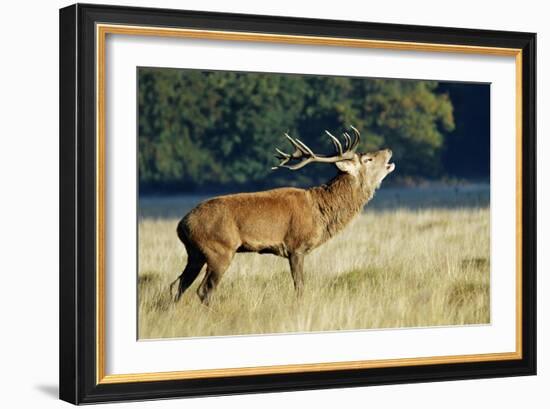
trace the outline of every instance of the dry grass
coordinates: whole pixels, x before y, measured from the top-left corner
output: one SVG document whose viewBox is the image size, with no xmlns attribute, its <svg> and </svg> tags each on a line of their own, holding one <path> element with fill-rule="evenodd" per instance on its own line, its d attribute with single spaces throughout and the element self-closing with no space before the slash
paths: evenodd
<svg viewBox="0 0 550 409">
<path fill-rule="evenodd" d="M 178 304 L 174 304 L 167 288 L 185 266 L 186 251 L 175 235 L 176 219 L 142 219 L 139 224 L 139 274 L 138 278 L 139 338 L 150 338 L 248 334 L 472 324 L 488 323 L 491 319 L 489 294 L 490 276 L 489 208 L 449 210 L 399 210 L 384 212 L 366 212 L 341 234 L 308 256 L 305 263 L 306 283 L 303 299 L 296 300 L 287 260 L 270 255 L 238 254 L 224 276 L 209 308 L 201 305 L 195 291 L 202 278 L 202 273 Z"/>
</svg>

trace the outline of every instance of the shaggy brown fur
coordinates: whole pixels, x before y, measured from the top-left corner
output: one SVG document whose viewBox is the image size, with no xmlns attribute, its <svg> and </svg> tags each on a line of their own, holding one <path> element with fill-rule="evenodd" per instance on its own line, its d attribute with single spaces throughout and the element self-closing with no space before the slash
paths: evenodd
<svg viewBox="0 0 550 409">
<path fill-rule="evenodd" d="M 374 153 L 355 154 L 353 159 L 335 163 L 340 172 L 334 179 L 324 185 L 308 189 L 284 188 L 252 193 L 242 193 L 216 197 L 200 204 L 188 213 L 179 223 L 177 229 L 178 236 L 185 246 L 188 254 L 188 263 L 179 278 L 179 285 L 176 301 L 194 281 L 206 263 L 207 269 L 204 278 L 198 289 L 198 295 L 203 303 L 208 304 L 212 293 L 237 252 L 252 252 L 273 254 L 288 258 L 297 294 L 301 295 L 303 288 L 303 268 L 304 256 L 345 228 L 371 198 L 384 177 L 394 169 L 394 164 L 387 164 L 391 156 L 391 150 L 382 150 Z"/>
</svg>

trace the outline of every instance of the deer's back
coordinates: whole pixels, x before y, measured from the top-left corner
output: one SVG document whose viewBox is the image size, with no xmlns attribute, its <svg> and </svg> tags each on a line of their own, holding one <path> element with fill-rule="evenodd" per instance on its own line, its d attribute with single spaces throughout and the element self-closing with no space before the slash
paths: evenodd
<svg viewBox="0 0 550 409">
<path fill-rule="evenodd" d="M 255 193 L 242 193 L 216 197 L 203 202 L 193 209 L 181 220 L 178 232 L 182 241 L 186 240 L 200 247 L 217 243 L 234 248 L 239 251 L 265 252 L 284 255 L 301 247 L 312 248 L 320 235 L 319 228 L 315 223 L 315 206 L 308 191 L 294 188 L 281 188 Z"/>
</svg>

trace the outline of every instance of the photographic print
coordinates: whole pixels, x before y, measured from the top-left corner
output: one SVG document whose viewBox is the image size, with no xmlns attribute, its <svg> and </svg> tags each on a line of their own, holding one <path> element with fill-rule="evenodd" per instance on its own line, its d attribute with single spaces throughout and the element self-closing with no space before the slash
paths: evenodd
<svg viewBox="0 0 550 409">
<path fill-rule="evenodd" d="M 138 339 L 152 339 L 490 324 L 490 84 L 482 83 L 164 68 L 137 67 L 138 122 Z"/>
</svg>

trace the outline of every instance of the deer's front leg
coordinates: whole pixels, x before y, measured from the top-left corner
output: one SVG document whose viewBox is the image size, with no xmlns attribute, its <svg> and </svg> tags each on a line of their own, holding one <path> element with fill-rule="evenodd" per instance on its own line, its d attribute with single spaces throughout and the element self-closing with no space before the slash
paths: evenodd
<svg viewBox="0 0 550 409">
<path fill-rule="evenodd" d="M 292 275 L 297 296 L 301 297 L 303 290 L 303 274 L 304 254 L 300 253 L 292 253 L 289 257 L 289 261 Z"/>
</svg>

